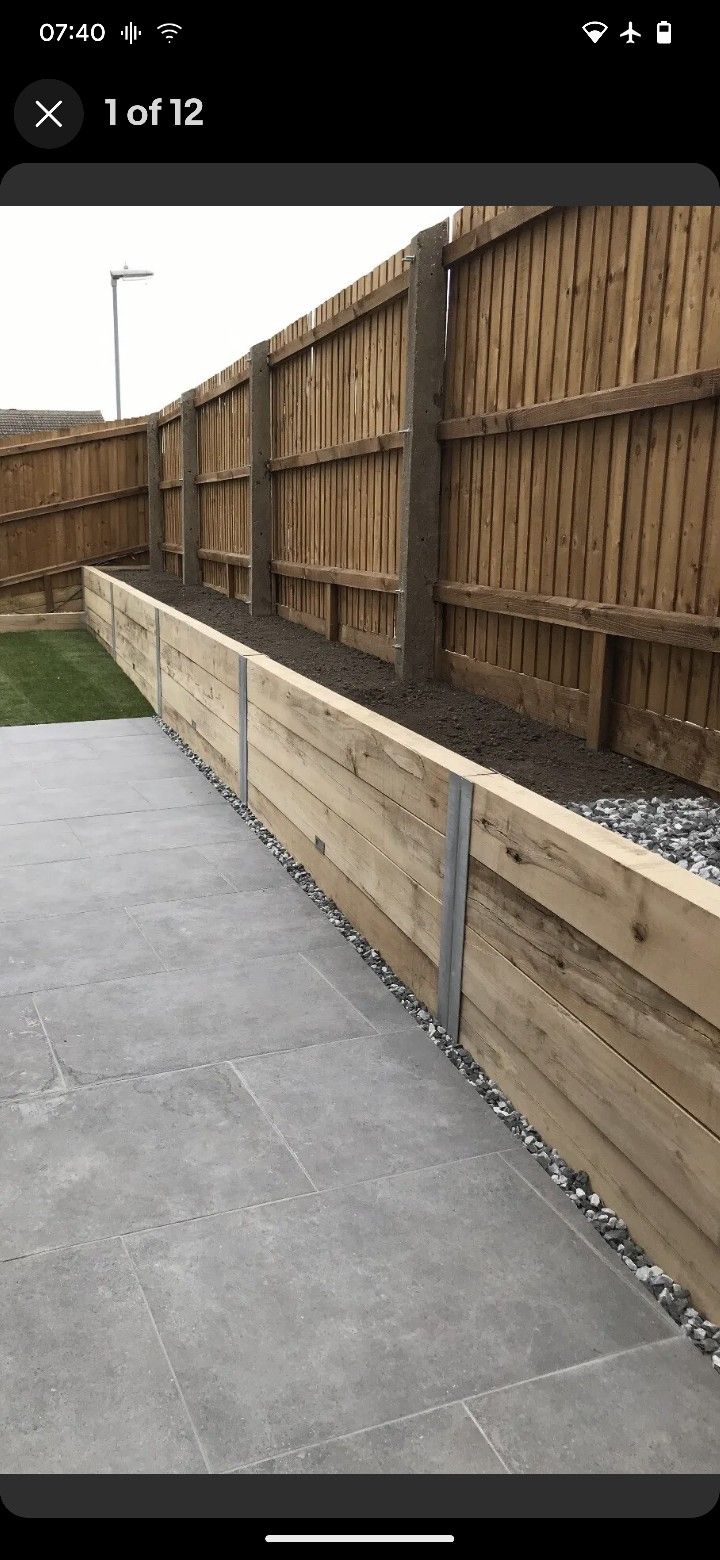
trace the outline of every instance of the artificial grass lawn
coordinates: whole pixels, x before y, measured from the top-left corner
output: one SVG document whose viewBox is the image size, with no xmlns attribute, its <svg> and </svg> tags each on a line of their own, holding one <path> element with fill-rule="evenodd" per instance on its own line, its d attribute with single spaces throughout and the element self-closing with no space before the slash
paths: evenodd
<svg viewBox="0 0 720 1560">
<path fill-rule="evenodd" d="M 133 684 L 117 666 L 110 656 L 87 631 L 40 631 L 0 634 L 0 726 L 107 719 L 152 714 L 150 706 Z"/>
</svg>

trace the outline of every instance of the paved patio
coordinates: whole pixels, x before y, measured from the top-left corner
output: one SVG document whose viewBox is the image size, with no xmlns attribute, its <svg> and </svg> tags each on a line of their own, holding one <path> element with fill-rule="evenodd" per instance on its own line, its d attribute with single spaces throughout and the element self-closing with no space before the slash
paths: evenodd
<svg viewBox="0 0 720 1560">
<path fill-rule="evenodd" d="M 720 1384 L 711 1367 L 604 1248 L 592 1230 L 229 807 L 150 719 L 0 730 L 0 1470 L 4 1472 L 544 1472 L 716 1472 L 720 1463 Z"/>
</svg>

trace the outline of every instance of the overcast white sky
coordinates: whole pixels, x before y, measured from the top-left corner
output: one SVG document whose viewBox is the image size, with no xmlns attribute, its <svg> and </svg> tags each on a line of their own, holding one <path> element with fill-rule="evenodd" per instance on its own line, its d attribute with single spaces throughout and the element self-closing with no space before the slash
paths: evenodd
<svg viewBox="0 0 720 1560">
<path fill-rule="evenodd" d="M 415 233 L 449 215 L 452 207 L 306 207 L 104 208 L 4 208 L 0 249 L 0 407 L 100 409 L 106 418 L 115 417 L 112 312 L 109 270 L 125 265 L 154 270 L 153 280 L 119 282 L 119 297 L 123 416 L 141 415 L 158 408 L 242 355 L 251 345 L 272 335 L 402 247 Z"/>
</svg>

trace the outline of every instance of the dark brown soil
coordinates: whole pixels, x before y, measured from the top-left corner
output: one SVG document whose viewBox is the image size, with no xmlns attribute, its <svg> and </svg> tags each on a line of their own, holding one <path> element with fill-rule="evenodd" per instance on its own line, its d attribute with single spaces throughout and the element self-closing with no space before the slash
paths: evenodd
<svg viewBox="0 0 720 1560">
<path fill-rule="evenodd" d="M 441 682 L 408 685 L 398 682 L 392 665 L 338 643 L 329 643 L 311 630 L 276 617 L 252 618 L 246 606 L 207 589 L 186 587 L 167 575 L 154 576 L 147 570 L 115 570 L 116 575 L 161 600 L 353 700 L 469 758 L 505 774 L 558 803 L 591 802 L 603 796 L 631 798 L 656 795 L 664 798 L 702 794 L 698 787 L 613 752 L 590 752 L 580 739 L 545 726 L 486 697 L 454 689 Z"/>
</svg>

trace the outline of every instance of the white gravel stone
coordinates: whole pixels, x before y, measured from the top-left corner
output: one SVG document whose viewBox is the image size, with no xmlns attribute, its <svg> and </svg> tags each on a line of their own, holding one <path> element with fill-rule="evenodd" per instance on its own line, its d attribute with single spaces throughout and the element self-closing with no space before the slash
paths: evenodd
<svg viewBox="0 0 720 1560">
<path fill-rule="evenodd" d="M 656 796 L 642 799 L 602 798 L 595 802 L 571 804 L 571 810 L 659 854 L 668 860 L 709 881 L 720 883 L 720 803 L 708 797 L 695 797 L 662 799 Z"/>
</svg>

